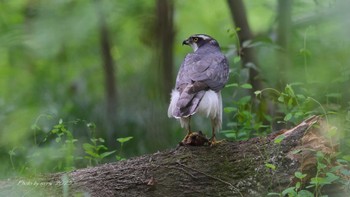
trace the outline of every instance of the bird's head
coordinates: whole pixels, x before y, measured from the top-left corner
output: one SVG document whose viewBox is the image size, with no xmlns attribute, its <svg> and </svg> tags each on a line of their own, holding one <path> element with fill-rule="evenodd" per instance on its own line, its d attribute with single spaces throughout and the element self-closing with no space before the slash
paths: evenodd
<svg viewBox="0 0 350 197">
<path fill-rule="evenodd" d="M 204 34 L 194 34 L 187 39 L 182 42 L 182 45 L 188 45 L 192 47 L 193 51 L 195 51 L 201 47 L 207 44 L 210 44 L 215 46 L 219 46 L 217 41 L 215 39 L 208 35 Z"/>
</svg>

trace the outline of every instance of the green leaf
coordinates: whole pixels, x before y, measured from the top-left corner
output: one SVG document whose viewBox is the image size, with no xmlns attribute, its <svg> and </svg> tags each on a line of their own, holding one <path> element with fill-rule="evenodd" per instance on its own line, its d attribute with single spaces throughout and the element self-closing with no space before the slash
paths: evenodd
<svg viewBox="0 0 350 197">
<path fill-rule="evenodd" d="M 238 84 L 236 83 L 233 83 L 225 85 L 225 87 L 238 87 Z"/>
<path fill-rule="evenodd" d="M 341 158 L 347 161 L 350 161 L 350 155 L 346 155 Z"/>
<path fill-rule="evenodd" d="M 289 98 L 288 103 L 289 104 L 287 104 L 289 108 L 292 108 L 293 106 L 293 98 Z"/>
<path fill-rule="evenodd" d="M 241 59 L 241 57 L 239 56 L 237 56 L 233 58 L 233 62 L 234 64 L 238 63 Z"/>
<path fill-rule="evenodd" d="M 234 139 L 238 136 L 234 133 L 225 133 L 225 135 L 224 133 L 225 137 L 230 138 L 234 138 Z"/>
<path fill-rule="evenodd" d="M 292 114 L 290 113 L 289 113 L 284 117 L 284 121 L 288 121 L 292 118 Z"/>
<path fill-rule="evenodd" d="M 121 161 L 126 159 L 118 155 L 116 157 L 117 161 Z"/>
<path fill-rule="evenodd" d="M 248 89 L 252 89 L 252 85 L 247 83 L 240 85 L 241 88 Z"/>
<path fill-rule="evenodd" d="M 285 90 L 285 92 L 289 95 L 294 98 L 295 96 L 294 90 L 293 89 L 291 85 L 289 84 L 287 84 Z"/>
<path fill-rule="evenodd" d="M 266 167 L 271 169 L 274 170 L 276 169 L 276 166 L 272 164 L 269 163 L 265 163 L 265 165 Z"/>
<path fill-rule="evenodd" d="M 323 185 L 328 184 L 328 182 L 325 178 L 321 177 L 314 177 L 312 178 L 311 179 L 310 184 L 317 185 Z"/>
<path fill-rule="evenodd" d="M 307 174 L 304 174 L 298 171 L 296 173 L 295 171 L 295 175 L 294 173 L 295 177 L 297 177 L 298 179 L 302 179 L 305 178 Z"/>
<path fill-rule="evenodd" d="M 343 175 L 348 176 L 350 176 L 350 171 L 346 169 L 341 169 L 340 171 Z"/>
<path fill-rule="evenodd" d="M 301 117 L 305 114 L 302 112 L 296 112 L 294 115 L 295 118 Z"/>
<path fill-rule="evenodd" d="M 330 184 L 335 181 L 339 179 L 339 176 L 336 175 L 332 173 L 328 172 L 327 174 L 326 172 L 326 181 L 330 183 L 328 184 Z"/>
<path fill-rule="evenodd" d="M 297 197 L 314 197 L 314 194 L 307 190 L 302 190 L 298 192 Z"/>
<path fill-rule="evenodd" d="M 101 158 L 104 158 L 116 152 L 115 150 L 113 151 L 105 152 L 101 154 L 100 155 Z"/>
<path fill-rule="evenodd" d="M 95 150 L 95 146 L 92 145 L 88 143 L 84 143 L 83 145 L 83 149 L 86 151 L 91 151 Z"/>
<path fill-rule="evenodd" d="M 306 98 L 304 95 L 298 94 L 296 96 L 298 99 L 305 100 Z"/>
<path fill-rule="evenodd" d="M 311 54 L 310 50 L 303 48 L 299 50 L 300 54 L 307 57 L 310 56 L 311 56 Z"/>
<path fill-rule="evenodd" d="M 284 102 L 284 97 L 285 96 L 281 95 L 278 97 L 278 101 L 282 103 Z"/>
<path fill-rule="evenodd" d="M 257 96 L 261 94 L 263 92 L 259 90 L 258 90 L 253 93 Z"/>
<path fill-rule="evenodd" d="M 132 139 L 134 137 L 125 137 L 123 138 L 117 138 L 116 140 L 121 143 L 124 143 Z"/>
<path fill-rule="evenodd" d="M 85 153 L 93 157 L 94 158 L 100 158 L 102 157 L 98 154 L 97 153 L 88 151 L 88 152 Z"/>
<path fill-rule="evenodd" d="M 224 110 L 225 113 L 230 113 L 234 111 L 237 111 L 237 108 L 235 107 L 225 107 Z"/>
<path fill-rule="evenodd" d="M 297 194 L 295 190 L 295 187 L 290 187 L 282 191 L 282 196 L 286 196 L 287 194 L 291 196 L 296 196 Z"/>
<path fill-rule="evenodd" d="M 316 157 L 320 159 L 323 159 L 324 158 L 324 154 L 320 151 L 319 150 L 316 154 Z"/>
<path fill-rule="evenodd" d="M 97 151 L 102 150 L 107 150 L 108 148 L 106 146 L 102 145 L 98 145 L 97 147 L 96 145 L 96 150 L 99 150 Z"/>
<path fill-rule="evenodd" d="M 274 140 L 275 145 L 276 144 L 280 144 L 282 142 L 285 137 L 286 136 L 282 134 L 282 135 L 277 136 Z"/>
</svg>

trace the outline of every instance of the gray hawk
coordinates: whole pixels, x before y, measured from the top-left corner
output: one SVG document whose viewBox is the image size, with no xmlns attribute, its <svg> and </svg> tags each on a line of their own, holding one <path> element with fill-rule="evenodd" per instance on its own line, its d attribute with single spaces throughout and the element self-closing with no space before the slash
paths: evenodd
<svg viewBox="0 0 350 197">
<path fill-rule="evenodd" d="M 179 70 L 176 81 L 175 89 L 172 90 L 170 104 L 168 110 L 168 116 L 173 117 L 180 120 L 181 127 L 186 129 L 188 133 L 187 134 L 183 141 L 187 139 L 192 133 L 190 125 L 191 116 L 197 113 L 210 118 L 212 127 L 212 136 L 210 139 L 210 143 L 215 143 L 215 132 L 221 128 L 222 120 L 222 103 L 221 90 L 225 85 L 227 83 L 229 74 L 229 67 L 228 62 L 225 56 L 221 51 L 220 47 L 217 41 L 209 35 L 201 34 L 195 34 L 184 40 L 182 44 L 191 46 L 194 52 L 187 54 Z"/>
</svg>

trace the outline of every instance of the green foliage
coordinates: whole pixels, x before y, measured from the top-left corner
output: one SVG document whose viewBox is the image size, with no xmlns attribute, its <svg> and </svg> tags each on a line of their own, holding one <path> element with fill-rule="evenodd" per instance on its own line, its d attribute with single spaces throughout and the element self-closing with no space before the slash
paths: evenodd
<svg viewBox="0 0 350 197">
<path fill-rule="evenodd" d="M 259 114 L 254 113 L 253 107 L 252 100 L 251 96 L 244 96 L 237 100 L 233 100 L 231 106 L 224 108 L 224 112 L 231 115 L 230 116 L 231 121 L 227 125 L 232 129 L 222 131 L 226 137 L 231 138 L 237 140 L 244 140 L 250 138 L 254 136 L 266 134 L 268 126 L 263 124 L 263 123 L 259 118 Z M 244 90 L 248 90 L 252 88 L 251 84 L 240 84 L 235 83 L 231 84 L 228 84 L 227 87 L 234 87 L 239 88 Z"/>
<path fill-rule="evenodd" d="M 125 143 L 131 140 L 132 139 L 134 138 L 130 136 L 129 137 L 117 138 L 116 141 L 120 143 L 120 152 L 122 152 L 123 147 L 124 143 Z M 116 158 L 118 161 L 123 160 L 125 160 L 125 158 L 121 156 L 121 153 L 118 153 L 120 154 L 116 156 Z"/>
<path fill-rule="evenodd" d="M 63 170 L 67 170 L 66 171 L 74 169 L 74 154 L 75 148 L 76 150 L 75 144 L 78 140 L 74 138 L 72 132 L 66 128 L 66 125 L 64 124 L 62 119 L 59 119 L 59 120 L 58 124 L 54 125 L 52 131 L 51 129 L 51 134 L 55 135 L 55 142 L 61 144 L 61 146 L 58 151 L 64 154 L 64 163 L 60 164 Z"/>
<path fill-rule="evenodd" d="M 343 185 L 346 192 L 350 190 L 349 186 L 350 182 L 347 178 L 350 174 L 348 167 L 348 161 L 340 160 L 338 159 L 335 163 L 332 157 L 324 155 L 322 152 L 318 151 L 315 154 L 317 161 L 317 168 L 316 175 L 310 179 L 310 180 L 307 184 L 303 179 L 307 177 L 307 174 L 303 174 L 302 172 L 297 171 L 294 175 L 297 181 L 294 186 L 286 188 L 280 193 L 271 192 L 267 195 L 272 196 L 278 196 L 301 197 L 305 197 L 322 196 L 322 188 L 327 185 L 330 185 L 336 183 Z"/>
<path fill-rule="evenodd" d="M 116 150 L 112 151 L 106 151 L 109 149 L 105 146 L 106 145 L 100 144 L 105 142 L 104 139 L 100 138 L 92 138 L 90 139 L 91 143 L 85 143 L 83 144 L 83 148 L 87 156 L 83 157 L 86 159 L 88 159 L 90 167 L 91 165 L 92 167 L 92 161 L 94 162 L 94 166 L 95 165 L 99 164 L 102 160 L 103 159 L 108 156 L 111 155 L 116 152 Z"/>
<path fill-rule="evenodd" d="M 113 161 L 111 156 L 114 154 L 117 162 L 126 158 L 121 156 L 123 152 L 122 148 L 126 142 L 130 141 L 133 137 L 118 138 L 117 141 L 121 144 L 117 155 L 117 150 L 108 150 L 104 139 L 99 137 L 92 137 L 86 142 L 82 139 L 76 139 L 72 130 L 73 129 L 78 127 L 80 123 L 84 123 L 86 132 L 90 132 L 92 136 L 96 134 L 96 125 L 93 123 L 81 120 L 71 121 L 64 121 L 63 119 L 59 119 L 57 123 L 51 127 L 41 140 L 35 139 L 30 143 L 19 147 L 15 147 L 8 151 L 8 156 L 13 173 L 14 172 L 20 175 L 34 175 L 45 172 L 68 171 L 81 167 L 92 166 L 109 161 Z M 32 126 L 38 133 L 45 132 L 43 128 L 38 123 L 39 117 Z M 21 163 L 22 156 L 23 157 L 27 158 L 24 163 Z M 50 119 L 52 119 L 52 116 L 41 116 Z M 35 135 L 35 138 L 39 138 L 43 135 Z"/>
</svg>

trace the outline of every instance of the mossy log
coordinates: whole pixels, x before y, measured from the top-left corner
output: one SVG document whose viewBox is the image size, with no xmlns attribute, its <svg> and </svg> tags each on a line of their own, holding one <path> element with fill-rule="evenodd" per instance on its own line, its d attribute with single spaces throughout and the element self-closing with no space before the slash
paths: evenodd
<svg viewBox="0 0 350 197">
<path fill-rule="evenodd" d="M 279 192 L 295 184 L 294 174 L 297 170 L 309 176 L 302 180 L 306 182 L 316 174 L 316 161 L 315 152 L 320 151 L 329 156 L 333 154 L 335 148 L 329 140 L 322 135 L 322 128 L 318 117 L 313 116 L 290 130 L 284 130 L 265 137 L 261 137 L 239 142 L 229 142 L 225 141 L 211 146 L 179 146 L 174 149 L 134 158 L 127 160 L 84 169 L 79 169 L 71 172 L 46 175 L 36 179 L 36 187 L 33 182 L 14 183 L 0 184 L 4 194 L 13 194 L 14 190 L 19 193 L 24 192 L 31 193 L 37 196 L 44 195 L 75 196 L 79 193 L 94 196 L 211 196 L 265 196 L 270 192 Z M 38 188 L 28 192 L 26 188 Z"/>
</svg>

